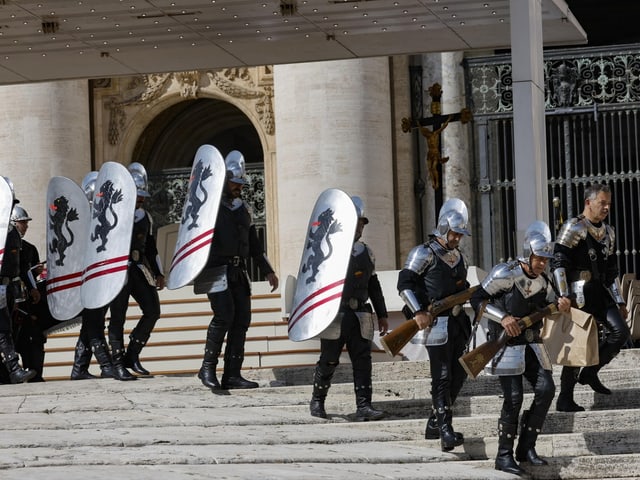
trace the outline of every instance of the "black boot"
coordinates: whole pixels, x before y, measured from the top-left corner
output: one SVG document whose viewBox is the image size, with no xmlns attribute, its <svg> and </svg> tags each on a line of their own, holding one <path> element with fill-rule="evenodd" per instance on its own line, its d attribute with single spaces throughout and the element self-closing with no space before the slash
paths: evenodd
<svg viewBox="0 0 640 480">
<path fill-rule="evenodd" d="M 18 355 L 15 351 L 10 334 L 6 333 L 0 333 L 0 356 L 9 373 L 10 383 L 15 384 L 27 382 L 34 377 L 38 373 L 34 370 L 28 369 L 22 369 L 18 361 Z"/>
<path fill-rule="evenodd" d="M 598 372 L 601 368 L 597 365 L 592 366 L 583 368 L 577 381 L 584 385 L 588 385 L 592 388 L 594 392 L 599 393 L 603 395 L 611 395 L 611 390 L 604 386 L 598 377 Z"/>
<path fill-rule="evenodd" d="M 440 439 L 440 432 L 437 421 L 436 416 L 434 411 L 429 418 L 426 425 L 425 432 L 425 439 L 430 440 Z M 464 442 L 464 437 L 462 433 L 458 432 L 454 432 L 456 439 L 456 446 L 461 446 Z"/>
<path fill-rule="evenodd" d="M 442 451 L 449 451 L 462 444 L 453 429 L 452 424 L 452 412 L 449 406 L 445 404 L 442 404 L 437 407 L 435 414 L 436 420 L 438 425 Z"/>
<path fill-rule="evenodd" d="M 124 366 L 131 369 L 140 375 L 146 376 L 150 376 L 150 372 L 142 366 L 140 362 L 139 355 L 142 349 L 146 343 L 146 341 L 142 341 L 131 335 L 129 338 L 129 342 L 124 359 Z"/>
<path fill-rule="evenodd" d="M 563 412 L 575 412 L 584 411 L 584 408 L 576 403 L 573 398 L 575 386 L 577 382 L 579 367 L 568 367 L 566 366 L 562 368 L 561 377 L 561 386 L 556 405 L 556 410 Z"/>
<path fill-rule="evenodd" d="M 109 340 L 111 348 L 111 353 L 113 369 L 113 378 L 123 381 L 137 380 L 137 377 L 129 372 L 124 365 L 124 358 L 125 354 L 124 349 L 124 342 L 119 338 L 115 338 L 115 336 L 109 335 Z"/>
<path fill-rule="evenodd" d="M 323 377 L 318 367 L 316 367 L 314 374 L 312 398 L 309 405 L 310 409 L 310 415 L 316 417 L 326 419 L 327 415 L 325 408 L 325 400 L 329 389 L 331 385 L 331 377 L 328 379 Z"/>
<path fill-rule="evenodd" d="M 202 365 L 198 373 L 198 377 L 201 381 L 203 385 L 211 389 L 212 391 L 222 389 L 216 375 L 216 368 L 224 339 L 224 331 L 217 329 L 211 322 L 207 331 L 203 361 Z"/>
<path fill-rule="evenodd" d="M 372 389 L 371 385 L 355 385 L 356 404 L 357 408 L 356 413 L 356 421 L 376 421 L 384 418 L 385 412 L 372 407 L 371 401 L 372 395 Z"/>
<path fill-rule="evenodd" d="M 501 471 L 520 476 L 526 475 L 526 473 L 516 462 L 513 456 L 513 448 L 514 442 L 517 432 L 517 425 L 499 422 L 498 443 L 498 450 L 495 462 L 495 469 Z"/>
<path fill-rule="evenodd" d="M 217 361 L 209 361 L 205 359 L 198 373 L 198 377 L 201 381 L 203 385 L 213 390 L 218 390 L 221 388 L 220 384 L 217 379 L 216 375 L 216 371 Z"/>
<path fill-rule="evenodd" d="M 77 380 L 94 379 L 98 377 L 91 374 L 88 369 L 89 368 L 92 352 L 89 346 L 85 345 L 81 338 L 79 338 L 75 348 L 74 362 L 70 378 L 72 380 Z"/>
<path fill-rule="evenodd" d="M 221 383 L 223 389 L 251 389 L 260 387 L 258 383 L 243 378 L 240 373 L 242 364 L 244 359 L 244 355 L 225 355 L 225 359 L 224 370 Z"/>
<path fill-rule="evenodd" d="M 521 423 L 521 432 L 516 451 L 516 460 L 520 462 L 527 461 L 532 465 L 537 466 L 548 465 L 547 461 L 539 457 L 535 449 L 536 442 L 543 425 L 544 419 L 533 415 L 532 416 L 528 410 L 523 412 Z"/>
</svg>

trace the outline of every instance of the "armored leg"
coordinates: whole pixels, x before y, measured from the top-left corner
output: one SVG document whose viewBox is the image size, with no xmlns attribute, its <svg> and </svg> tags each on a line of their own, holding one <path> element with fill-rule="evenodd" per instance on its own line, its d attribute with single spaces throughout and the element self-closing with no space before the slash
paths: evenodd
<svg viewBox="0 0 640 480">
<path fill-rule="evenodd" d="M 539 457 L 535 449 L 537 438 L 541 431 L 544 419 L 531 414 L 527 409 L 523 413 L 521 423 L 521 432 L 516 451 L 516 460 L 521 461 L 527 461 L 532 465 L 537 466 L 548 465 L 547 461 Z"/>
<path fill-rule="evenodd" d="M 74 362 L 70 378 L 72 380 L 94 379 L 97 378 L 88 371 L 92 354 L 91 348 L 79 337 L 75 349 Z"/>
<path fill-rule="evenodd" d="M 327 415 L 325 408 L 325 400 L 329 389 L 331 385 L 331 379 L 335 370 L 335 367 L 332 371 L 323 373 L 319 365 L 317 365 L 314 372 L 313 389 L 312 397 L 310 403 L 310 415 L 316 417 L 326 419 Z"/>
<path fill-rule="evenodd" d="M 126 369 L 124 365 L 124 358 L 125 354 L 124 349 L 124 343 L 121 337 L 119 338 L 109 332 L 109 341 L 111 348 L 111 352 L 114 378 L 123 381 L 136 380 L 137 378 Z"/>
<path fill-rule="evenodd" d="M 9 378 L 12 384 L 22 383 L 27 382 L 31 379 L 36 376 L 37 372 L 34 370 L 21 368 L 18 359 L 18 355 L 15 351 L 13 343 L 10 334 L 6 332 L 2 332 L 0 335 L 0 356 L 9 373 Z"/>
<path fill-rule="evenodd" d="M 215 326 L 212 320 L 208 328 L 203 361 L 202 365 L 198 373 L 198 377 L 201 381 L 203 385 L 213 390 L 216 390 L 221 388 L 216 376 L 216 368 L 224 339 L 225 333 L 224 329 Z"/>
<path fill-rule="evenodd" d="M 556 405 L 556 411 L 573 412 L 584 411 L 585 409 L 574 401 L 574 391 L 578 376 L 579 371 L 579 367 L 571 367 L 563 366 L 561 374 L 561 386 Z"/>
<path fill-rule="evenodd" d="M 146 339 L 144 340 L 138 339 L 133 332 L 129 338 L 129 343 L 124 358 L 124 366 L 143 376 L 150 376 L 150 372 L 141 365 L 139 356 L 142 349 L 146 343 Z"/>
<path fill-rule="evenodd" d="M 513 456 L 513 447 L 517 432 L 517 424 L 511 424 L 500 421 L 499 423 L 498 442 L 498 450 L 495 462 L 495 469 L 516 475 L 522 475 L 526 473 L 516 462 Z"/>
</svg>

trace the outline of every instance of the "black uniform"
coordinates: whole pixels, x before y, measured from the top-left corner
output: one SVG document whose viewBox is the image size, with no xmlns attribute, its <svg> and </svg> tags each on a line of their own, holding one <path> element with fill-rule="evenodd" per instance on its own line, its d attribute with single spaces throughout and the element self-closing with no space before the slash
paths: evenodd
<svg viewBox="0 0 640 480">
<path fill-rule="evenodd" d="M 123 288 L 110 304 L 109 339 L 114 365 L 124 361 L 125 367 L 131 368 L 138 373 L 148 375 L 148 371 L 141 366 L 139 359 L 139 354 L 149 338 L 156 323 L 160 316 L 160 302 L 155 279 L 162 274 L 158 261 L 158 252 L 155 239 L 152 233 L 152 220 L 148 212 L 142 209 L 137 209 L 133 228 L 127 281 Z M 123 333 L 130 295 L 134 298 L 142 310 L 142 316 L 130 334 L 128 347 L 125 355 Z"/>
<path fill-rule="evenodd" d="M 339 363 L 339 358 L 343 348 L 346 345 L 352 366 L 357 409 L 356 417 L 361 420 L 382 418 L 383 413 L 371 408 L 372 385 L 371 341 L 374 327 L 371 315 L 372 311 L 371 305 L 366 302 L 370 299 L 376 314 L 380 318 L 387 318 L 388 315 L 382 289 L 375 271 L 374 257 L 368 246 L 358 240 L 353 247 L 343 289 L 339 314 L 341 318 L 339 339 L 321 338 L 321 354 L 314 373 L 314 387 L 311 408 L 311 415 L 325 417 L 324 402 L 335 371 Z M 358 313 L 364 313 L 362 323 L 359 317 Z M 367 332 L 363 336 L 363 329 Z"/>
<path fill-rule="evenodd" d="M 14 383 L 21 383 L 30 380 L 37 374 L 35 370 L 22 369 L 18 362 L 18 355 L 15 350 L 12 334 L 12 314 L 16 301 L 26 301 L 26 294 L 24 284 L 20 276 L 20 252 L 22 240 L 18 231 L 14 226 L 10 224 L 5 244 L 0 271 L 0 287 L 5 291 L 0 293 L 0 356 L 9 373 L 9 382 Z"/>
<path fill-rule="evenodd" d="M 501 371 L 498 361 L 505 353 L 505 349 L 498 352 L 492 361 L 497 369 L 503 394 L 503 403 L 499 423 L 499 440 L 496 469 L 518 474 L 523 471 L 513 460 L 513 445 L 517 432 L 518 420 L 524 397 L 523 377 L 527 379 L 534 391 L 534 397 L 529 409 L 523 412 L 521 424 L 521 433 L 516 452 L 516 460 L 527 461 L 535 465 L 542 465 L 547 463 L 538 457 L 534 449 L 537 437 L 542 427 L 555 393 L 555 386 L 552 375 L 551 363 L 542 343 L 540 335 L 542 320 L 523 330 L 518 336 L 509 339 L 506 347 L 524 345 L 524 372 L 520 374 L 511 374 L 513 364 Z M 497 265 L 482 283 L 482 287 L 472 294 L 471 303 L 476 312 L 483 301 L 488 300 L 501 312 L 516 318 L 522 318 L 542 309 L 557 298 L 549 278 L 545 274 L 534 277 L 527 274 L 523 269 L 520 261 L 516 261 Z M 489 321 L 488 340 L 498 338 L 504 329 L 498 321 Z"/>
<path fill-rule="evenodd" d="M 449 438 L 451 433 L 452 407 L 468 375 L 457 360 L 465 350 L 471 331 L 471 321 L 462 308 L 455 308 L 438 315 L 448 318 L 448 341 L 441 345 L 427 346 L 430 362 L 432 403 L 434 410 L 427 423 L 425 438 L 430 439 L 443 438 L 442 427 L 447 431 L 444 438 Z M 423 310 L 427 310 L 431 303 L 469 288 L 466 263 L 459 249 L 449 250 L 432 237 L 428 242 L 413 249 L 399 275 L 397 286 L 399 292 L 406 290 L 412 291 Z M 455 432 L 455 442 L 443 442 L 443 449 L 449 450 L 463 441 L 462 435 Z M 413 315 L 405 309 L 407 319 Z"/>
<path fill-rule="evenodd" d="M 584 279 L 583 293 L 584 305 L 577 305 L 580 309 L 593 315 L 599 326 L 602 337 L 599 348 L 599 364 L 583 368 L 579 375 L 579 367 L 563 367 L 561 378 L 561 391 L 558 398 L 557 409 L 564 411 L 580 411 L 585 409 L 573 401 L 573 393 L 576 382 L 590 385 L 599 393 L 611 393 L 598 381 L 597 372 L 617 355 L 630 336 L 629 328 L 619 311 L 619 306 L 610 289 L 619 275 L 614 243 L 616 235 L 611 227 L 603 222 L 599 224 L 591 224 L 583 215 L 565 222 L 555 244 L 554 255 L 551 265 L 553 270 L 564 268 L 569 285 Z M 574 306 L 580 292 L 572 291 Z"/>
<path fill-rule="evenodd" d="M 45 353 L 44 346 L 46 339 L 45 331 L 58 322 L 52 317 L 47 304 L 45 281 L 33 283 L 34 278 L 28 275 L 29 270 L 40 263 L 39 254 L 36 247 L 22 238 L 20 257 L 20 266 L 21 277 L 28 290 L 37 289 L 40 294 L 40 300 L 35 304 L 30 294 L 14 316 L 14 337 L 16 349 L 21 356 L 25 368 L 30 368 L 36 371 L 37 375 L 31 380 L 32 382 L 43 381 L 42 377 Z"/>
<path fill-rule="evenodd" d="M 225 337 L 227 336 L 224 358 L 224 370 L 222 378 L 222 388 L 256 388 L 257 384 L 243 379 L 240 373 L 244 358 L 244 348 L 247 331 L 251 322 L 251 286 L 247 271 L 247 259 L 252 257 L 263 275 L 275 273 L 266 258 L 247 204 L 240 199 L 231 200 L 223 194 L 216 221 L 215 230 L 208 260 L 204 270 L 196 280 L 196 284 L 208 283 L 205 279 L 213 275 L 219 279 L 226 279 L 226 286 L 214 289 L 219 291 L 212 292 L 205 288 L 214 315 L 208 327 L 203 364 L 198 376 L 205 385 L 215 389 L 219 387 L 215 374 L 215 370 Z"/>
</svg>

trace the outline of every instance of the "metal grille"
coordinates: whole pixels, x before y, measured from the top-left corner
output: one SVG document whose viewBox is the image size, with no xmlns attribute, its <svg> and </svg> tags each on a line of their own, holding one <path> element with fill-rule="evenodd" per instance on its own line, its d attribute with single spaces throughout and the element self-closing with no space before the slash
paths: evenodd
<svg viewBox="0 0 640 480">
<path fill-rule="evenodd" d="M 545 88 L 547 159 L 550 227 L 557 232 L 564 221 L 583 212 L 585 188 L 592 183 L 606 183 L 612 188 L 612 208 L 608 221 L 616 230 L 617 255 L 621 274 L 637 272 L 640 266 L 637 251 L 640 239 L 640 49 L 629 47 L 616 52 L 589 49 L 557 51 L 545 56 Z M 477 163 L 478 204 L 483 206 L 479 212 L 478 225 L 482 233 L 482 246 L 478 248 L 481 264 L 490 265 L 516 257 L 520 252 L 520 246 L 516 245 L 515 196 L 511 75 L 510 61 L 505 63 L 505 56 L 471 60 L 467 66 L 470 90 L 469 94 L 474 108 L 476 136 L 479 140 L 476 152 Z"/>
</svg>

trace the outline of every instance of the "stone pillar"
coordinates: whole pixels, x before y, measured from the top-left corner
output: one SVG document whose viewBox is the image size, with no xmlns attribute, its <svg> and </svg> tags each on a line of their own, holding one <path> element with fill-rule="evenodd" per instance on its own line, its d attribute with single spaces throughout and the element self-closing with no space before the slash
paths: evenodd
<svg viewBox="0 0 640 480">
<path fill-rule="evenodd" d="M 470 176 L 471 157 L 470 134 L 469 125 L 458 121 L 449 123 L 441 135 L 442 156 L 450 159 L 443 165 L 442 172 L 441 187 L 443 191 L 443 200 L 456 197 L 464 201 L 469 211 L 470 219 L 475 207 L 471 203 Z M 449 52 L 432 54 L 423 56 L 423 65 L 425 72 L 423 79 L 423 85 L 425 90 L 437 82 L 442 86 L 442 97 L 441 102 L 442 114 L 457 113 L 466 107 L 463 61 L 463 52 Z M 474 264 L 472 244 L 470 239 L 465 239 L 460 243 L 469 264 Z M 425 108 L 425 115 L 429 116 L 430 97 L 427 90 L 424 94 Z M 431 231 L 437 220 L 436 216 L 438 212 L 434 212 L 431 223 L 427 225 L 427 233 Z M 429 194 L 433 199 L 433 190 L 429 181 L 427 187 Z"/>
<path fill-rule="evenodd" d="M 514 140 L 516 195 L 517 244 L 521 245 L 527 225 L 536 220 L 549 221 L 548 203 L 544 96 L 544 84 L 542 35 L 541 0 L 510 0 L 512 57 Z"/>
<path fill-rule="evenodd" d="M 42 261 L 46 258 L 45 242 L 46 232 L 46 192 L 49 180 L 54 176 L 66 176 L 79 183 L 90 169 L 91 161 L 88 81 L 83 80 L 0 86 L 0 113 L 3 127 L 0 134 L 1 175 L 8 176 L 13 182 L 16 196 L 32 218 L 25 239 L 37 246 Z"/>
<path fill-rule="evenodd" d="M 277 169 L 279 227 L 280 275 L 284 281 L 287 275 L 297 276 L 309 219 L 318 195 L 327 188 L 340 188 L 350 195 L 358 195 L 365 201 L 366 214 L 371 221 L 364 231 L 363 239 L 375 252 L 378 270 L 395 269 L 395 236 L 389 61 L 387 57 L 274 66 Z"/>
</svg>

